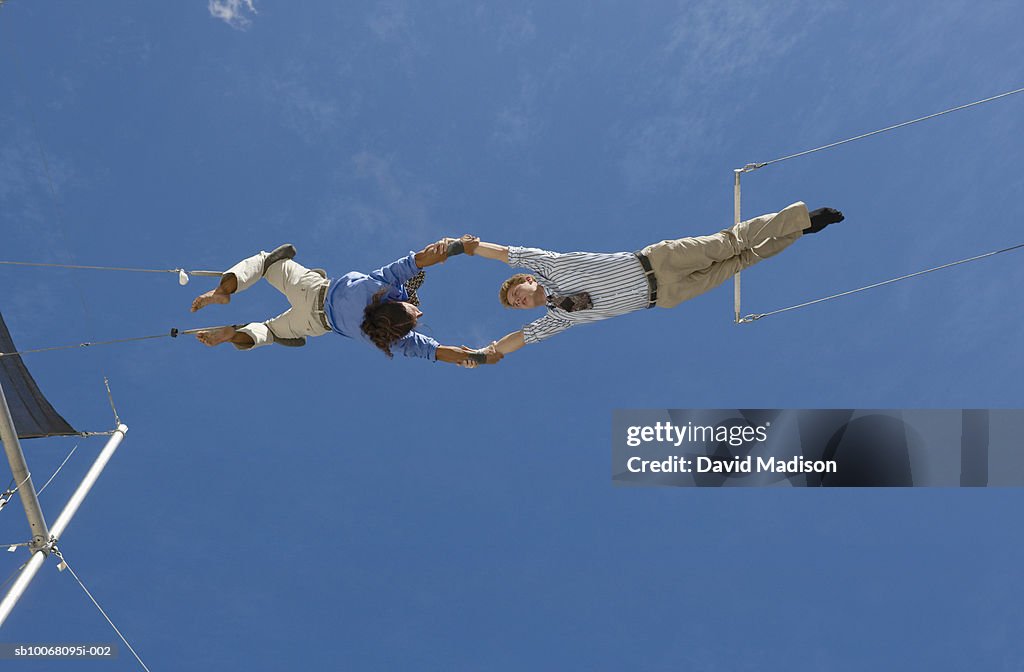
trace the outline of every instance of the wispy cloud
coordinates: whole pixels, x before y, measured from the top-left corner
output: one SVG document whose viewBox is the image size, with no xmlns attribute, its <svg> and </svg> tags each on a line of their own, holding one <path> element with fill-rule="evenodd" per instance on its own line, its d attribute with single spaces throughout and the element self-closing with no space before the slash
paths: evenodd
<svg viewBox="0 0 1024 672">
<path fill-rule="evenodd" d="M 61 218 L 60 211 L 68 190 L 82 186 L 83 180 L 67 157 L 47 151 L 45 165 L 38 142 L 26 132 L 17 131 L 0 150 L 0 209 L 4 214 L 7 249 L 29 250 L 36 255 L 45 254 L 45 261 L 55 261 L 54 253 L 61 249 L 63 245 L 58 245 L 60 228 L 67 225 Z M 18 125 L 4 117 L 0 117 L 0 125 L 16 129 Z"/>
<path fill-rule="evenodd" d="M 385 46 L 388 60 L 393 60 L 409 75 L 417 71 L 428 50 L 428 43 L 417 33 L 416 8 L 403 0 L 389 0 L 376 6 L 366 18 L 366 24 L 376 41 L 381 45 Z"/>
<path fill-rule="evenodd" d="M 630 98 L 642 115 L 610 129 L 611 140 L 620 148 L 623 178 L 632 190 L 649 191 L 680 180 L 699 163 L 700 157 L 690 157 L 686 149 L 695 145 L 695 139 L 719 139 L 727 132 L 719 110 L 724 101 L 734 106 L 741 97 L 745 102 L 753 93 L 734 94 L 726 90 L 723 83 L 736 88 L 738 82 L 754 82 L 774 67 L 798 46 L 832 8 L 831 2 L 810 3 L 805 0 L 792 0 L 767 6 L 750 0 L 726 0 L 687 3 L 665 27 L 663 41 L 654 44 Z"/>
<path fill-rule="evenodd" d="M 412 22 L 407 5 L 403 2 L 392 2 L 381 4 L 367 19 L 367 24 L 379 40 L 386 42 L 401 42 L 408 41 L 412 35 Z"/>
<path fill-rule="evenodd" d="M 499 52 L 511 48 L 520 48 L 526 46 L 535 39 L 537 31 L 531 8 L 524 11 L 515 11 L 500 23 L 497 44 Z"/>
<path fill-rule="evenodd" d="M 216 18 L 223 20 L 229 25 L 237 29 L 245 29 L 251 22 L 246 13 L 256 14 L 257 13 L 252 0 L 209 0 L 208 7 L 211 15 Z"/>
<path fill-rule="evenodd" d="M 519 79 L 520 86 L 515 98 L 499 110 L 496 116 L 494 129 L 491 140 L 499 149 L 506 150 L 518 149 L 526 145 L 539 133 L 542 122 L 537 113 L 537 103 L 539 87 L 535 79 L 528 74 L 522 74 Z"/>
<path fill-rule="evenodd" d="M 642 120 L 629 127 L 612 129 L 613 134 L 621 133 L 622 137 L 618 141 L 623 155 L 620 161 L 621 170 L 626 183 L 633 190 L 650 191 L 681 180 L 681 176 L 692 164 L 694 160 L 688 156 L 687 150 L 697 142 L 717 139 L 722 134 L 712 121 L 693 110 L 687 118 L 661 116 Z"/>
<path fill-rule="evenodd" d="M 717 81 L 738 71 L 763 70 L 795 45 L 804 35 L 821 10 L 801 1 L 774 4 L 770 6 L 744 0 L 688 5 L 670 26 L 668 39 L 663 48 L 665 53 L 681 72 L 687 83 Z"/>
<path fill-rule="evenodd" d="M 397 165 L 394 156 L 384 156 L 365 150 L 352 156 L 348 167 L 339 173 L 338 180 L 348 188 L 337 197 L 324 205 L 318 218 L 318 238 L 331 239 L 341 230 L 347 238 L 354 234 L 378 238 L 382 235 L 399 237 L 404 240 L 426 236 L 430 228 L 430 213 L 436 198 L 436 190 L 433 185 L 416 179 Z"/>
<path fill-rule="evenodd" d="M 326 135 L 330 134 L 337 129 L 339 121 L 348 118 L 359 104 L 359 97 L 351 92 L 347 99 L 341 99 L 330 93 L 330 87 L 316 85 L 310 75 L 300 64 L 291 63 L 282 74 L 270 81 L 266 89 L 268 103 L 277 106 L 282 112 L 281 121 L 283 125 L 298 134 L 308 143 L 322 143 Z"/>
<path fill-rule="evenodd" d="M 551 120 L 547 117 L 544 102 L 548 96 L 560 90 L 580 72 L 580 55 L 575 45 L 568 44 L 558 53 L 548 58 L 543 68 L 533 70 L 521 65 L 517 79 L 518 86 L 510 86 L 506 92 L 508 97 L 495 101 L 501 103 L 494 116 L 494 127 L 488 142 L 502 157 L 530 151 L 548 130 Z M 513 19 L 515 39 L 510 41 L 503 25 L 499 39 L 499 50 L 503 50 L 511 44 L 520 49 L 526 49 L 533 38 L 533 25 L 526 17 L 522 19 L 526 24 Z"/>
</svg>

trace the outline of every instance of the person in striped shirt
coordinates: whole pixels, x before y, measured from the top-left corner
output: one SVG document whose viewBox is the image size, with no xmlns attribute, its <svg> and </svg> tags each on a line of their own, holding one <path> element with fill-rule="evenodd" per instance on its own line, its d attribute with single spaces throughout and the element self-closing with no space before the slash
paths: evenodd
<svg viewBox="0 0 1024 672">
<path fill-rule="evenodd" d="M 780 211 L 750 219 L 712 235 L 661 241 L 634 253 L 560 253 L 526 247 L 507 246 L 475 240 L 465 246 L 466 253 L 496 260 L 532 271 L 514 275 L 502 284 L 499 295 L 502 305 L 515 309 L 548 308 L 544 316 L 491 344 L 487 350 L 504 356 L 527 345 L 539 342 L 572 327 L 656 306 L 670 308 L 718 286 L 738 272 L 766 258 L 776 255 L 806 233 L 815 233 L 845 218 L 840 211 L 824 207 L 809 213 L 803 202 L 797 202 Z"/>
</svg>

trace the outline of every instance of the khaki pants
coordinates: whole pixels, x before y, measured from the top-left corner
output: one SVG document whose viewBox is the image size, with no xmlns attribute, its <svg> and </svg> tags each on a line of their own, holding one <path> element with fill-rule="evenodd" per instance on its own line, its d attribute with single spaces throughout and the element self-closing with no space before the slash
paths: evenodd
<svg viewBox="0 0 1024 672">
<path fill-rule="evenodd" d="M 718 286 L 740 271 L 766 258 L 776 255 L 795 241 L 811 223 L 805 203 L 797 202 L 780 211 L 747 220 L 713 235 L 667 240 L 647 246 L 642 251 L 650 260 L 658 285 L 657 307 L 670 308 Z"/>
<path fill-rule="evenodd" d="M 284 294 L 292 307 L 267 322 L 246 324 L 237 331 L 250 335 L 257 347 L 273 343 L 275 339 L 292 339 L 321 335 L 327 332 L 320 319 L 318 296 L 320 288 L 329 284 L 329 280 L 290 259 L 274 263 L 267 270 L 265 276 L 261 276 L 267 252 L 261 252 L 240 262 L 226 271 L 235 275 L 238 285 L 236 293 L 246 290 L 263 277 L 275 288 Z"/>
</svg>

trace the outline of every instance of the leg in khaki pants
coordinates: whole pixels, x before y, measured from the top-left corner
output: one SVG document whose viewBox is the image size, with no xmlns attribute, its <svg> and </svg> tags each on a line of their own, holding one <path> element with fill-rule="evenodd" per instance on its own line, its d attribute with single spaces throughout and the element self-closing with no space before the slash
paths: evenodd
<svg viewBox="0 0 1024 672">
<path fill-rule="evenodd" d="M 308 269 L 291 259 L 278 260 L 263 270 L 269 253 L 262 251 L 233 266 L 224 273 L 219 288 L 197 298 L 193 303 L 193 312 L 213 303 L 229 303 L 231 294 L 248 289 L 263 277 L 287 298 L 291 306 L 288 310 L 267 322 L 251 323 L 239 328 L 227 327 L 197 334 L 200 340 L 208 345 L 217 345 L 230 340 L 240 350 L 269 344 L 281 339 L 301 339 L 307 336 L 318 336 L 328 332 L 320 320 L 318 300 L 320 289 L 330 282 L 321 275 Z"/>
<path fill-rule="evenodd" d="M 670 308 L 718 286 L 740 271 L 766 258 L 776 255 L 795 241 L 811 223 L 806 207 L 801 201 L 778 212 L 747 220 L 713 235 L 668 240 L 645 247 L 642 251 L 650 260 L 658 285 L 658 307 Z"/>
</svg>

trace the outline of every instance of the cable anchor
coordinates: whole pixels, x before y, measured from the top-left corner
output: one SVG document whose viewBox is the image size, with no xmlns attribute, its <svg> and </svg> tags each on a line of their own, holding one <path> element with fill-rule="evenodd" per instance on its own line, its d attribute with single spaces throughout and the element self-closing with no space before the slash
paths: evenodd
<svg viewBox="0 0 1024 672">
<path fill-rule="evenodd" d="M 58 571 L 62 572 L 66 570 L 68 566 L 61 552 L 57 546 L 55 539 L 51 539 L 49 546 L 49 550 L 54 556 L 60 560 L 59 564 L 57 566 Z"/>
</svg>

